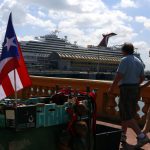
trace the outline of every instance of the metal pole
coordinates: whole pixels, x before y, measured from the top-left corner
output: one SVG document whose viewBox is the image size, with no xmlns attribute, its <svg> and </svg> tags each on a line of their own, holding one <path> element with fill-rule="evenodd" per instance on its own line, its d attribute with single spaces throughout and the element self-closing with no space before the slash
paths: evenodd
<svg viewBox="0 0 150 150">
<path fill-rule="evenodd" d="M 17 106 L 17 93 L 16 80 L 16 68 L 14 71 L 14 81 L 15 93 L 15 103 Z"/>
</svg>

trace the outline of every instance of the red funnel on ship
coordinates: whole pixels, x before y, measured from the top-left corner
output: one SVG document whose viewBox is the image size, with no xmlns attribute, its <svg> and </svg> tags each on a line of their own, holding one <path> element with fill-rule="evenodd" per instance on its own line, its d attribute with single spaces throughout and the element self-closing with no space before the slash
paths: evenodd
<svg viewBox="0 0 150 150">
<path fill-rule="evenodd" d="M 103 34 L 103 38 L 99 44 L 98 47 L 102 47 L 100 46 L 104 47 L 107 47 L 108 41 L 111 36 L 114 36 L 118 34 L 115 33 L 111 33 L 107 34 Z"/>
</svg>

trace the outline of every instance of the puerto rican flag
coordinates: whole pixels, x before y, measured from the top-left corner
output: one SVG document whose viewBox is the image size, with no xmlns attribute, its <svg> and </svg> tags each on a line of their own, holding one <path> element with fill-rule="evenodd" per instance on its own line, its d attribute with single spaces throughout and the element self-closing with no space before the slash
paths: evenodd
<svg viewBox="0 0 150 150">
<path fill-rule="evenodd" d="M 31 81 L 28 74 L 25 64 L 22 54 L 21 49 L 19 44 L 13 27 L 11 14 L 10 14 L 7 27 L 5 36 L 4 41 L 2 47 L 2 51 L 0 59 L 0 100 L 4 99 L 4 98 L 13 94 L 14 94 L 15 90 L 17 91 L 31 85 Z M 16 77 L 16 81 L 15 79 Z"/>
</svg>

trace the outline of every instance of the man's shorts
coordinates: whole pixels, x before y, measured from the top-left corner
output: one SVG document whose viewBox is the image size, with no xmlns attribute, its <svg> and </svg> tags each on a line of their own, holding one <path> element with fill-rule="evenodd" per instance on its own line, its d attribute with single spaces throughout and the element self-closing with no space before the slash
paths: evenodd
<svg viewBox="0 0 150 150">
<path fill-rule="evenodd" d="M 139 99 L 139 85 L 121 85 L 120 88 L 120 93 L 119 106 L 120 116 L 122 121 L 125 121 L 130 120 L 134 118 L 135 118 L 138 99 Z"/>
</svg>

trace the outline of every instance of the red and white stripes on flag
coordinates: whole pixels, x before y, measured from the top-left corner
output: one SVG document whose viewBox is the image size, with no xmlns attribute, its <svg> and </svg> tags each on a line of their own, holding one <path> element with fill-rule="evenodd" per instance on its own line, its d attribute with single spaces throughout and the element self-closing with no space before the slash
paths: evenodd
<svg viewBox="0 0 150 150">
<path fill-rule="evenodd" d="M 16 91 L 17 91 L 23 88 L 23 86 L 19 75 L 17 70 L 16 69 L 12 71 L 11 71 L 6 78 L 5 78 L 0 86 L 0 100 L 3 99 L 9 95 L 13 94 L 15 91 L 15 86 L 14 82 L 15 84 L 14 77 L 14 72 L 15 70 L 16 78 L 16 82 L 17 80 L 16 85 Z"/>
</svg>

